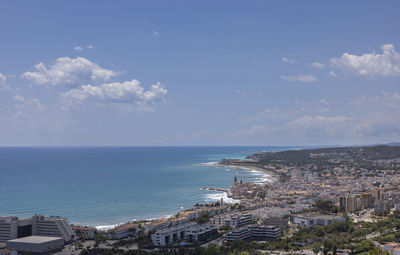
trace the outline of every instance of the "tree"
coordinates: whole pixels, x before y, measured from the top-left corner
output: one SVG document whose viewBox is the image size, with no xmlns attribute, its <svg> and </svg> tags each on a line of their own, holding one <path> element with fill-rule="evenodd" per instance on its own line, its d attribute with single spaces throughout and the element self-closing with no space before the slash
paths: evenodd
<svg viewBox="0 0 400 255">
<path fill-rule="evenodd" d="M 321 248 L 319 243 L 314 243 L 312 250 L 314 253 L 316 255 L 320 252 Z"/>
</svg>

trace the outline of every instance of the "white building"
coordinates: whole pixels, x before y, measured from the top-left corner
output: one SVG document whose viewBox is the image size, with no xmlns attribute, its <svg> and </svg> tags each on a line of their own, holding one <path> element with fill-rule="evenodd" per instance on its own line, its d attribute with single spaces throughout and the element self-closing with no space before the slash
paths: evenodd
<svg viewBox="0 0 400 255">
<path fill-rule="evenodd" d="M 5 242 L 8 240 L 17 238 L 18 234 L 18 217 L 10 216 L 3 216 L 1 217 L 0 218 L 0 242 Z"/>
<path fill-rule="evenodd" d="M 36 215 L 32 217 L 32 235 L 41 236 L 59 237 L 63 238 L 65 242 L 70 242 L 74 234 L 66 219 L 59 217 L 54 216 L 50 217 L 46 217 L 42 215 Z"/>
<path fill-rule="evenodd" d="M 257 240 L 274 239 L 281 235 L 281 231 L 278 227 L 274 226 L 261 226 L 254 225 L 250 226 L 245 226 L 241 228 L 232 230 L 226 234 L 226 240 L 227 242 L 231 242 L 238 239 L 245 240 L 252 239 Z"/>
<path fill-rule="evenodd" d="M 50 217 L 46 217 L 42 215 L 36 215 L 31 218 L 19 220 L 18 217 L 6 216 L 0 217 L 0 242 L 5 242 L 8 240 L 15 239 L 21 237 L 25 237 L 33 235 L 39 236 L 62 237 L 65 242 L 69 242 L 73 236 L 73 232 L 66 219 L 54 216 Z"/>
<path fill-rule="evenodd" d="M 185 231 L 195 225 L 195 223 L 188 223 L 180 225 L 179 225 L 166 228 L 159 230 L 155 233 L 151 235 L 153 245 L 158 246 L 165 246 L 178 242 L 179 240 L 183 240 L 185 236 Z"/>
<path fill-rule="evenodd" d="M 318 225 L 326 226 L 333 223 L 338 222 L 344 222 L 346 221 L 344 217 L 340 216 L 328 215 L 308 214 L 298 214 L 300 215 L 296 215 L 292 216 L 292 219 L 293 223 L 298 224 L 302 227 L 310 228 L 315 226 Z"/>
<path fill-rule="evenodd" d="M 186 241 L 192 243 L 202 243 L 212 239 L 218 234 L 217 227 L 207 224 L 201 225 L 197 225 L 193 223 L 184 224 L 170 227 L 159 230 L 151 236 L 153 244 L 156 246 L 165 246 L 176 243 L 182 241 Z"/>
<path fill-rule="evenodd" d="M 107 231 L 108 238 L 111 239 L 120 239 L 130 237 L 134 237 L 138 234 L 139 230 L 139 225 L 135 223 L 128 223 L 126 224 L 120 225 L 114 228 Z"/>
<path fill-rule="evenodd" d="M 97 231 L 96 228 L 87 226 L 79 226 L 71 225 L 71 229 L 73 230 L 75 238 L 76 239 L 82 238 L 86 240 L 90 240 L 94 239 L 95 235 Z"/>
<path fill-rule="evenodd" d="M 211 218 L 210 222 L 215 226 L 219 228 L 223 226 L 229 226 L 233 228 L 235 228 L 243 226 L 249 224 L 251 224 L 253 219 L 251 214 L 233 213 L 229 213 L 227 214 L 217 215 L 212 218 Z"/>
<path fill-rule="evenodd" d="M 243 227 L 241 228 L 235 229 L 231 231 L 226 234 L 226 241 L 228 242 L 232 242 L 238 239 L 245 240 L 250 239 L 251 237 L 251 228 L 247 227 Z"/>
</svg>

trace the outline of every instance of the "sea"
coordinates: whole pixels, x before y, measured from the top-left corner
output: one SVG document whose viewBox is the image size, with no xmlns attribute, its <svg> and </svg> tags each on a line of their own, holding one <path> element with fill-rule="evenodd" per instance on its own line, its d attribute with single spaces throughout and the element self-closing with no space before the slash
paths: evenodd
<svg viewBox="0 0 400 255">
<path fill-rule="evenodd" d="M 207 187 L 228 188 L 233 182 L 235 176 L 244 181 L 268 181 L 269 176 L 264 173 L 242 169 L 218 168 L 211 164 L 225 158 L 243 159 L 253 153 L 263 151 L 281 151 L 297 148 L 291 147 L 0 147 L 0 215 L 17 216 L 21 218 L 30 217 L 35 214 L 41 214 L 47 216 L 59 216 L 67 218 L 70 223 L 106 228 L 129 221 L 151 219 L 170 216 L 197 203 L 202 203 L 216 201 L 222 199 L 229 200 L 224 192 L 209 191 L 201 189 Z"/>
</svg>

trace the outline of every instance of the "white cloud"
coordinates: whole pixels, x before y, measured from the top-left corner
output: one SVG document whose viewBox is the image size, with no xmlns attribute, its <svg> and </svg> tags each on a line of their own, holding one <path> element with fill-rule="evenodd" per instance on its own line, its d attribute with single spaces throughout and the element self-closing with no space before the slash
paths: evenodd
<svg viewBox="0 0 400 255">
<path fill-rule="evenodd" d="M 304 75 L 286 76 L 282 75 L 281 78 L 282 79 L 289 81 L 304 82 L 314 82 L 318 81 L 316 77 L 312 75 Z"/>
<path fill-rule="evenodd" d="M 352 119 L 344 116 L 336 116 L 332 117 L 326 116 L 312 116 L 306 115 L 304 116 L 296 119 L 290 123 L 289 122 L 289 126 L 297 128 L 298 127 L 318 127 L 322 125 L 329 125 L 335 123 L 342 123 L 342 122 L 351 120 Z"/>
<path fill-rule="evenodd" d="M 348 53 L 344 53 L 341 57 L 330 59 L 333 66 L 337 67 L 347 73 L 354 73 L 358 75 L 369 77 L 380 76 L 400 76 L 400 54 L 394 50 L 394 45 L 390 44 L 386 44 L 381 47 L 383 52 L 382 54 L 374 53 L 376 52 L 368 53 L 359 56 Z"/>
<path fill-rule="evenodd" d="M 35 71 L 31 72 L 27 71 L 20 76 L 36 84 L 46 84 L 57 85 L 64 84 L 76 86 L 76 85 L 80 85 L 85 82 L 106 81 L 117 74 L 115 71 L 103 68 L 87 59 L 82 57 L 73 58 L 65 57 L 56 59 L 55 63 L 48 68 L 41 62 L 35 66 Z"/>
<path fill-rule="evenodd" d="M 369 97 L 365 95 L 362 96 L 355 99 L 350 102 L 350 105 L 356 106 L 357 108 L 370 111 L 374 110 L 375 111 L 381 111 L 388 112 L 392 110 L 396 110 L 400 112 L 400 95 L 397 93 L 391 94 L 386 92 L 382 92 L 382 93 L 374 97 Z"/>
<path fill-rule="evenodd" d="M 325 65 L 319 62 L 314 62 L 310 65 L 313 67 L 318 68 L 323 68 L 324 66 Z"/>
<path fill-rule="evenodd" d="M 88 45 L 87 48 L 89 49 L 93 49 L 93 45 Z"/>
<path fill-rule="evenodd" d="M 89 100 L 102 103 L 111 103 L 131 105 L 140 108 L 150 108 L 157 101 L 165 99 L 167 93 L 167 89 L 163 85 L 158 82 L 152 85 L 150 89 L 146 91 L 138 80 L 133 79 L 131 81 L 108 83 L 103 84 L 99 86 L 85 85 L 78 89 L 71 90 L 62 94 L 63 105 L 67 108 L 75 107 L 83 105 L 84 102 Z"/>
<path fill-rule="evenodd" d="M 246 93 L 238 89 L 235 89 L 234 91 L 237 95 L 242 96 L 246 96 Z"/>
<path fill-rule="evenodd" d="M 154 30 L 152 32 L 154 36 L 159 37 L 161 35 L 158 31 Z"/>
<path fill-rule="evenodd" d="M 0 73 L 0 89 L 6 90 L 10 90 L 10 87 L 7 83 L 6 85 L 7 78 L 4 74 Z"/>
<path fill-rule="evenodd" d="M 0 84 L 5 84 L 6 80 L 7 80 L 6 76 L 1 73 L 0 74 Z"/>
<path fill-rule="evenodd" d="M 335 73 L 332 69 L 329 73 L 331 76 L 337 78 L 338 76 L 336 73 L 336 71 Z"/>
<path fill-rule="evenodd" d="M 291 59 L 285 58 L 287 57 L 282 57 L 282 61 L 286 63 L 294 63 L 295 61 Z"/>
<path fill-rule="evenodd" d="M 79 46 L 75 46 L 73 49 L 76 51 L 82 51 L 83 49 L 83 47 Z"/>
<path fill-rule="evenodd" d="M 43 113 L 46 109 L 46 105 L 42 104 L 40 100 L 36 98 L 24 98 L 24 97 L 20 95 L 16 95 L 12 98 L 17 102 L 16 106 L 16 112 L 15 117 L 18 118 L 26 119 L 30 120 L 34 115 L 39 115 Z"/>
</svg>

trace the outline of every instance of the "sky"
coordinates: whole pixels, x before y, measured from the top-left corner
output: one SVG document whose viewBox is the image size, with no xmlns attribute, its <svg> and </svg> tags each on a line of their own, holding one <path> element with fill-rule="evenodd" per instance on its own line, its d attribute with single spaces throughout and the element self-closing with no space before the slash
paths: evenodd
<svg viewBox="0 0 400 255">
<path fill-rule="evenodd" d="M 400 1 L 218 1 L 212 0 L 152 1 L 17 1 L 5 0 L 0 2 L 0 146 L 141 146 L 298 145 L 349 145 L 383 143 L 400 141 L 400 22 Z"/>
</svg>

